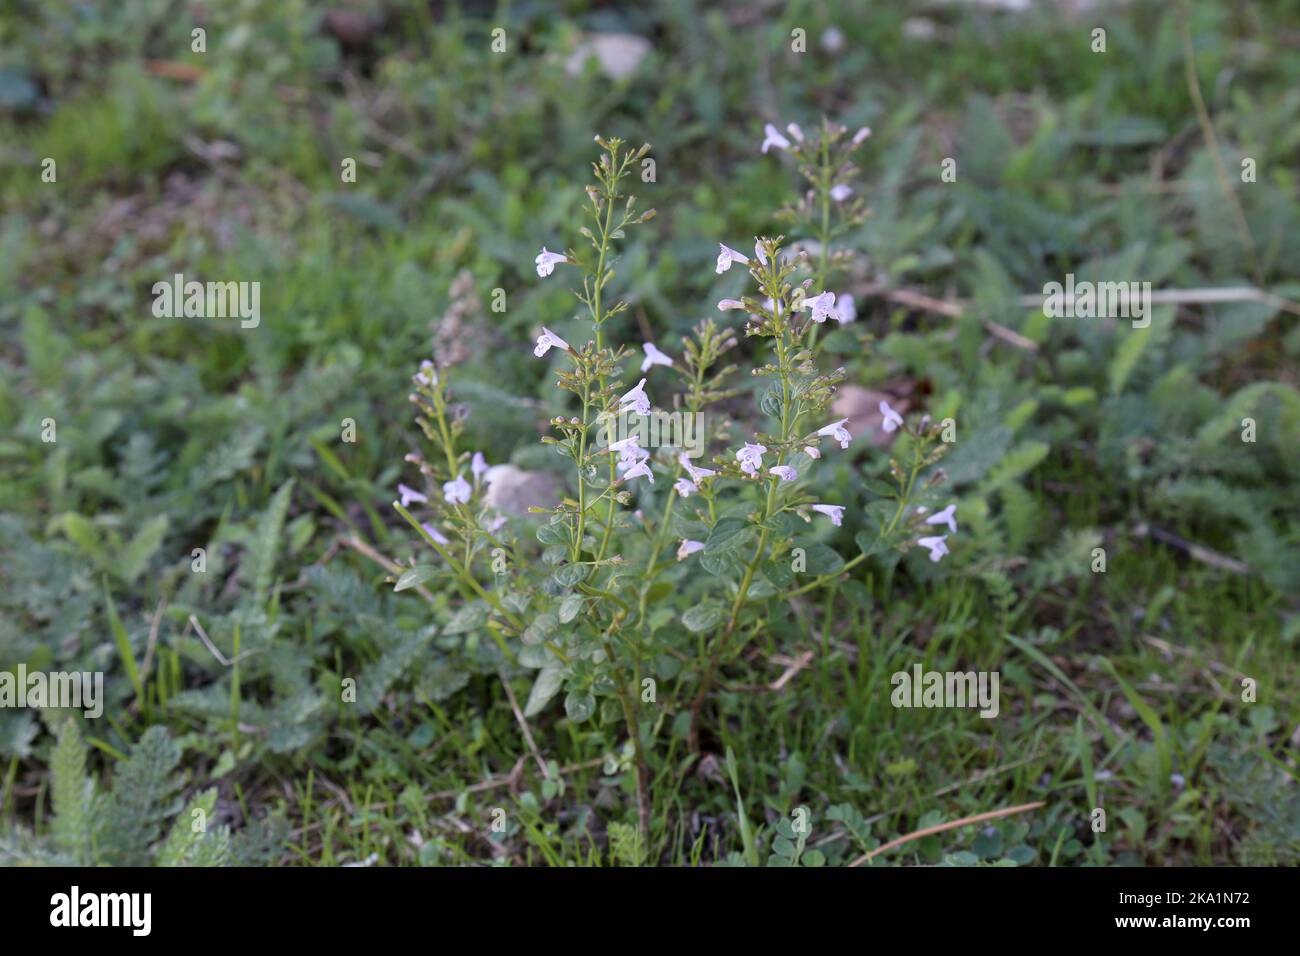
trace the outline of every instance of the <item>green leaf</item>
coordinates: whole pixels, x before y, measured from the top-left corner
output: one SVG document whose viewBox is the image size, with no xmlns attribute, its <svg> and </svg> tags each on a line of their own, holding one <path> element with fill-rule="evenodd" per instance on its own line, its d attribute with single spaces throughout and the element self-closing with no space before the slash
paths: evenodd
<svg viewBox="0 0 1300 956">
<path fill-rule="evenodd" d="M 531 717 L 541 712 L 559 691 L 564 681 L 563 665 L 555 664 L 543 668 L 538 674 L 531 689 L 524 713 L 524 717 Z"/>
<path fill-rule="evenodd" d="M 158 514 L 144 524 L 118 556 L 111 570 L 125 583 L 134 583 L 144 571 L 150 559 L 161 545 L 169 525 L 169 517 L 165 514 Z"/>
<path fill-rule="evenodd" d="M 535 616 L 521 635 L 521 641 L 527 645 L 540 644 L 555 631 L 558 622 L 556 614 L 548 611 Z"/>
<path fill-rule="evenodd" d="M 705 602 L 689 608 L 682 617 L 683 624 L 692 632 L 702 632 L 710 630 L 718 626 L 721 621 L 723 612 L 721 607 L 713 602 Z"/>
<path fill-rule="evenodd" d="M 806 573 L 817 575 L 822 575 L 838 573 L 844 566 L 844 560 L 835 550 L 822 543 L 801 543 L 797 546 L 805 549 Z"/>
<path fill-rule="evenodd" d="M 489 615 L 489 608 L 483 601 L 475 601 L 461 607 L 456 611 L 443 629 L 443 635 L 451 635 L 469 632 L 481 627 L 486 622 Z"/>
<path fill-rule="evenodd" d="M 1149 325 L 1144 328 L 1123 331 L 1123 339 L 1110 364 L 1109 371 L 1109 386 L 1111 394 L 1116 395 L 1120 394 L 1150 341 L 1153 335 L 1154 325 Z"/>
<path fill-rule="evenodd" d="M 75 512 L 70 512 L 62 515 L 62 525 L 64 533 L 81 551 L 92 558 L 99 559 L 102 553 L 102 545 L 99 530 L 90 520 Z"/>
<path fill-rule="evenodd" d="M 740 546 L 753 530 L 750 525 L 745 519 L 738 517 L 723 517 L 713 526 L 705 543 L 704 553 L 715 554 L 723 551 L 732 550 Z"/>
<path fill-rule="evenodd" d="M 285 520 L 295 479 L 290 478 L 282 484 L 259 521 L 256 534 L 245 558 L 249 571 L 248 578 L 251 582 L 251 593 L 255 599 L 262 597 L 269 589 L 274 570 Z"/>
<path fill-rule="evenodd" d="M 738 579 L 742 573 L 742 564 L 735 551 L 725 551 L 713 554 L 704 551 L 699 553 L 698 559 L 703 569 L 715 578 Z"/>
<path fill-rule="evenodd" d="M 777 588 L 782 590 L 790 587 L 794 584 L 795 576 L 789 565 L 788 561 L 781 559 L 764 561 L 760 568 L 761 574 Z"/>
<path fill-rule="evenodd" d="M 584 597 L 579 594 L 569 594 L 562 601 L 558 610 L 558 619 L 560 623 L 570 623 L 581 611 L 584 604 Z"/>
<path fill-rule="evenodd" d="M 93 796 L 93 781 L 87 778 L 85 771 L 86 748 L 75 719 L 67 718 L 59 729 L 57 744 L 51 756 L 50 763 L 52 777 L 51 792 L 54 814 L 52 830 L 56 846 L 70 856 L 75 865 L 84 866 L 90 864 Z"/>
<path fill-rule="evenodd" d="M 561 588 L 569 588 L 575 586 L 584 580 L 589 572 L 589 566 L 580 563 L 578 564 L 565 564 L 556 569 L 554 576 L 555 581 Z"/>
<path fill-rule="evenodd" d="M 417 587 L 438 573 L 438 567 L 430 565 L 420 565 L 402 572 L 394 587 L 394 591 L 401 591 Z"/>
<path fill-rule="evenodd" d="M 885 539 L 874 533 L 864 530 L 858 532 L 854 539 L 855 543 L 863 554 L 869 557 L 883 549 L 886 543 Z"/>
<path fill-rule="evenodd" d="M 564 706 L 567 717 L 575 723 L 582 723 L 589 719 L 595 711 L 596 703 L 594 696 L 588 692 L 573 691 L 566 695 Z"/>
<path fill-rule="evenodd" d="M 134 658 L 129 636 L 117 613 L 105 581 L 104 593 L 109 626 L 125 670 L 135 692 L 137 701 L 144 702 L 144 690 L 139 671 Z"/>
</svg>

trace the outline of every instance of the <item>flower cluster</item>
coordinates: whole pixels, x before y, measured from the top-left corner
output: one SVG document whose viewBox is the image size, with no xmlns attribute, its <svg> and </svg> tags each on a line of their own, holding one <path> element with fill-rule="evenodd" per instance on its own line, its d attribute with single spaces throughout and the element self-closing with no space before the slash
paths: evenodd
<svg viewBox="0 0 1300 956">
<path fill-rule="evenodd" d="M 827 520 L 814 534 L 833 537 L 851 512 L 871 531 L 856 502 L 820 501 L 818 471 L 824 455 L 851 450 L 850 420 L 827 412 L 846 370 L 818 368 L 817 332 L 829 320 L 842 325 L 857 319 L 852 295 L 825 287 L 832 270 L 829 241 L 855 214 L 823 218 L 820 247 L 783 246 L 783 236 L 756 236 L 751 257 L 721 242 L 712 273 L 720 277 L 739 265 L 748 272 L 749 290 L 718 302 L 718 309 L 747 314 L 739 331 L 705 318 L 672 354 L 645 340 L 639 354 L 607 341 L 608 330 L 628 304 L 609 295 L 616 239 L 655 215 L 637 212 L 622 183 L 650 146 L 627 150 L 621 140 L 596 138 L 603 150 L 587 193 L 587 225 L 580 230 L 590 248 L 539 252 L 533 262 L 540 279 L 570 277 L 590 330 L 562 326 L 571 343 L 546 326 L 537 335 L 532 355 L 547 361 L 569 406 L 542 441 L 573 463 L 571 491 L 552 507 L 531 509 L 548 515 L 537 532 L 541 565 L 535 565 L 521 544 L 495 539 L 504 521 L 484 499 L 492 474 L 482 454 L 458 451 L 461 420 L 451 407 L 438 369 L 426 361 L 415 378 L 419 425 L 440 453 L 437 465 L 409 456 L 440 497 L 399 484 L 397 508 L 437 550 L 467 600 L 484 606 L 485 621 L 504 651 L 541 670 L 525 715 L 536 713 L 564 686 L 570 719 L 586 720 L 600 707 L 601 720 L 624 724 L 642 797 L 647 782 L 645 750 L 652 742 L 637 716 L 635 690 L 651 659 L 701 657 L 683 672 L 676 698 L 696 749 L 700 712 L 719 668 L 735 650 L 740 633 L 761 623 L 768 596 L 801 594 L 850 569 L 879 548 L 925 547 L 935 562 L 948 552 L 947 538 L 956 531 L 955 505 L 926 514 L 940 476 L 930 468 L 942 453 L 927 418 L 915 430 L 885 401 L 880 406 L 883 430 L 905 434 L 912 459 L 907 468 L 891 460 L 897 510 L 873 532 L 876 545 L 798 586 L 782 555 L 799 546 L 817 516 Z M 728 382 L 736 367 L 725 363 L 740 331 L 754 343 L 756 415 L 727 415 L 745 434 L 736 437 L 729 426 L 708 433 L 703 447 L 717 450 L 706 463 L 677 444 L 662 450 L 636 433 L 613 437 L 617 423 L 657 415 L 651 392 L 676 413 L 694 416 L 740 394 Z M 791 123 L 784 134 L 769 126 L 761 149 L 790 152 L 814 183 L 813 197 L 844 205 L 855 201 L 848 155 L 868 137 L 865 129 L 844 141 L 845 130 L 825 123 L 816 142 Z M 485 546 L 517 558 L 531 572 L 490 590 L 478 582 L 474 562 Z M 673 628 L 651 604 L 674 587 L 691 587 L 692 604 Z M 436 521 L 419 521 L 408 509 L 418 505 L 437 511 Z M 624 376 L 629 360 L 640 368 L 634 385 Z M 673 569 L 688 560 L 706 574 Z M 660 560 L 676 539 L 676 560 Z M 684 638 L 687 631 L 701 634 L 698 644 Z"/>
</svg>

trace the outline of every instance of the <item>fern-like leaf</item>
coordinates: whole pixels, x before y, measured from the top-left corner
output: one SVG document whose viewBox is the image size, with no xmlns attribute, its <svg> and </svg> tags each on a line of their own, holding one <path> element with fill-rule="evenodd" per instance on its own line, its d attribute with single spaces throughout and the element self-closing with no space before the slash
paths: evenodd
<svg viewBox="0 0 1300 956">
<path fill-rule="evenodd" d="M 52 831 L 55 846 L 78 865 L 91 865 L 91 840 L 94 800 L 93 781 L 86 777 L 86 746 L 75 720 L 69 719 L 62 724 L 51 759 L 52 780 L 51 789 L 54 813 Z"/>
<path fill-rule="evenodd" d="M 179 811 L 181 805 L 177 797 L 181 782 L 176 771 L 181 755 L 181 748 L 160 725 L 148 729 L 136 745 L 130 758 L 120 767 L 115 776 L 112 796 L 107 805 L 100 843 L 103 849 L 103 860 L 111 865 L 145 865 L 148 860 L 150 846 L 158 840 L 164 822 Z"/>
</svg>

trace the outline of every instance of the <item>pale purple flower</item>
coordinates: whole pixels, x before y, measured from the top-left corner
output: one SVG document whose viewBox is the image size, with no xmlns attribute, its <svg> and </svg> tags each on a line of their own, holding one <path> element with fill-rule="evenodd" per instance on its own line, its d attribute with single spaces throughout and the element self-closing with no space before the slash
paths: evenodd
<svg viewBox="0 0 1300 956">
<path fill-rule="evenodd" d="M 645 358 L 641 364 L 640 371 L 644 372 L 653 365 L 662 365 L 671 367 L 674 361 L 667 355 L 660 350 L 652 342 L 647 342 L 643 344 L 643 350 L 645 354 Z"/>
<path fill-rule="evenodd" d="M 755 246 L 755 252 L 757 257 L 761 264 L 766 265 L 767 263 L 767 257 L 761 240 L 756 239 Z"/>
<path fill-rule="evenodd" d="M 683 539 L 677 551 L 677 559 L 680 561 L 704 548 L 704 544 L 701 542 L 687 539 Z"/>
<path fill-rule="evenodd" d="M 673 485 L 674 489 L 681 497 L 686 498 L 699 491 L 698 487 L 692 480 L 685 478 L 681 478 Z"/>
<path fill-rule="evenodd" d="M 818 430 L 816 434 L 819 436 L 829 436 L 838 441 L 842 449 L 847 448 L 853 437 L 849 431 L 845 428 L 845 424 L 848 420 L 847 417 L 827 425 Z"/>
<path fill-rule="evenodd" d="M 762 464 L 762 454 L 767 451 L 766 447 L 760 444 L 747 443 L 734 454 L 740 465 L 741 471 L 749 475 L 755 475 Z"/>
<path fill-rule="evenodd" d="M 813 459 L 820 459 L 821 453 L 818 447 L 810 445 L 804 448 L 804 453 L 809 457 Z"/>
<path fill-rule="evenodd" d="M 568 343 L 547 328 L 543 327 L 542 333 L 537 339 L 533 354 L 537 357 L 542 357 L 550 348 L 555 347 L 563 349 L 567 351 L 571 349 Z"/>
<path fill-rule="evenodd" d="M 883 429 L 887 432 L 893 432 L 903 425 L 903 419 L 886 401 L 882 400 L 879 404 L 879 409 L 883 417 Z"/>
<path fill-rule="evenodd" d="M 438 380 L 438 376 L 433 362 L 429 360 L 423 360 L 420 365 L 420 371 L 415 377 L 416 381 L 421 385 L 428 385 L 437 384 Z"/>
<path fill-rule="evenodd" d="M 848 199 L 853 193 L 853 188 L 846 184 L 837 184 L 830 189 L 830 198 L 836 202 L 842 202 Z"/>
<path fill-rule="evenodd" d="M 487 525 L 486 529 L 488 532 L 493 534 L 506 524 L 507 519 L 505 515 L 496 515 Z"/>
<path fill-rule="evenodd" d="M 639 450 L 639 436 L 634 433 L 625 438 L 611 443 L 607 446 L 607 450 L 611 452 L 625 453 L 629 448 Z"/>
<path fill-rule="evenodd" d="M 860 145 L 864 141 L 871 135 L 871 131 L 869 127 L 864 126 L 857 131 L 851 141 L 854 146 Z"/>
<path fill-rule="evenodd" d="M 650 457 L 648 452 L 640 448 L 638 436 L 634 434 L 612 444 L 607 449 L 611 451 L 618 452 L 620 457 L 616 467 L 620 473 L 639 465 Z"/>
<path fill-rule="evenodd" d="M 955 502 L 940 511 L 933 514 L 925 519 L 925 523 L 932 525 L 943 524 L 947 524 L 951 533 L 956 533 L 958 529 L 955 520 Z"/>
<path fill-rule="evenodd" d="M 427 503 L 428 499 L 425 495 L 403 484 L 399 483 L 397 487 L 401 500 L 401 505 L 405 508 L 409 507 L 412 502 L 419 503 Z"/>
<path fill-rule="evenodd" d="M 459 475 L 454 479 L 444 483 L 442 487 L 445 501 L 450 504 L 462 504 L 468 502 L 472 493 L 472 486 Z"/>
<path fill-rule="evenodd" d="M 791 122 L 785 127 L 794 140 L 801 143 L 804 142 L 804 136 L 802 131 L 798 124 Z"/>
<path fill-rule="evenodd" d="M 648 465 L 648 457 L 634 464 L 625 471 L 623 475 L 623 481 L 629 481 L 638 477 L 646 477 L 652 485 L 654 481 L 653 475 Z"/>
<path fill-rule="evenodd" d="M 724 311 L 729 310 L 746 310 L 747 308 L 744 303 L 740 300 L 729 298 L 724 298 L 717 303 L 717 308 Z"/>
<path fill-rule="evenodd" d="M 546 277 L 552 274 L 557 263 L 568 262 L 567 256 L 561 254 L 548 252 L 544 246 L 541 251 L 535 259 L 535 264 L 539 277 Z"/>
<path fill-rule="evenodd" d="M 637 385 L 618 399 L 620 407 L 630 405 L 637 414 L 644 416 L 650 413 L 650 402 L 644 391 L 646 379 L 642 378 Z"/>
<path fill-rule="evenodd" d="M 835 315 L 834 305 L 836 296 L 833 292 L 824 292 L 819 295 L 809 299 L 804 299 L 804 306 L 811 308 L 811 320 L 819 324 L 824 323 L 828 317 Z"/>
<path fill-rule="evenodd" d="M 471 460 L 471 472 L 476 482 L 489 470 L 489 466 L 481 452 L 475 451 Z"/>
<path fill-rule="evenodd" d="M 784 481 L 792 481 L 796 480 L 798 476 L 796 470 L 790 466 L 778 465 L 770 468 L 769 472 Z"/>
<path fill-rule="evenodd" d="M 834 314 L 834 318 L 841 324 L 846 324 L 854 322 L 857 316 L 854 298 L 852 294 L 846 293 L 839 296 Z"/>
<path fill-rule="evenodd" d="M 692 481 L 697 482 L 709 477 L 716 475 L 716 471 L 711 469 L 698 467 L 694 466 L 688 456 L 684 452 L 679 455 L 679 461 L 682 466 L 690 476 Z"/>
<path fill-rule="evenodd" d="M 928 549 L 931 562 L 939 562 L 944 555 L 950 553 L 946 543 L 947 534 L 943 536 L 920 538 L 917 543 L 921 546 Z"/>
<path fill-rule="evenodd" d="M 716 264 L 716 273 L 721 274 L 729 270 L 733 263 L 737 263 L 748 266 L 750 261 L 742 254 L 724 244 L 719 243 L 720 249 Z"/>
<path fill-rule="evenodd" d="M 836 528 L 842 525 L 844 506 L 820 504 L 813 504 L 812 510 L 829 517 L 832 523 Z"/>
<path fill-rule="evenodd" d="M 447 545 L 450 541 L 435 527 L 428 523 L 422 523 L 421 527 L 430 538 L 441 545 Z"/>
<path fill-rule="evenodd" d="M 781 149 L 789 149 L 791 144 L 777 129 L 773 124 L 767 123 L 764 127 L 765 138 L 761 147 L 761 152 L 766 154 L 771 146 L 775 146 Z"/>
</svg>

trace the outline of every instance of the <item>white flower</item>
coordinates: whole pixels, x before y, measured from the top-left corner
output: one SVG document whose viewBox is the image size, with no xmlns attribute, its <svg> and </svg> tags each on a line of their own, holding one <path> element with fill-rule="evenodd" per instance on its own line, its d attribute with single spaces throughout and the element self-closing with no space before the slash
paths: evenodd
<svg viewBox="0 0 1300 956">
<path fill-rule="evenodd" d="M 490 469 L 481 452 L 473 452 L 471 463 L 471 470 L 473 477 L 477 481 Z"/>
<path fill-rule="evenodd" d="M 620 473 L 639 465 L 650 457 L 648 452 L 640 448 L 638 436 L 634 434 L 607 447 L 609 451 L 618 452 L 620 457 L 616 467 Z"/>
<path fill-rule="evenodd" d="M 950 553 L 946 543 L 947 534 L 943 536 L 920 538 L 917 543 L 923 547 L 929 549 L 930 555 L 931 562 L 939 562 L 944 555 Z"/>
<path fill-rule="evenodd" d="M 770 468 L 769 472 L 784 481 L 792 481 L 796 480 L 798 476 L 796 470 L 792 467 L 788 466 L 778 465 Z"/>
<path fill-rule="evenodd" d="M 853 193 L 853 188 L 846 184 L 837 184 L 830 189 L 830 198 L 836 202 L 842 202 L 849 198 Z"/>
<path fill-rule="evenodd" d="M 643 344 L 643 350 L 645 354 L 645 358 L 641 364 L 640 371 L 644 372 L 653 365 L 662 365 L 671 367 L 673 363 L 672 359 L 660 350 L 651 342 L 647 342 Z"/>
<path fill-rule="evenodd" d="M 416 381 L 421 385 L 432 385 L 438 383 L 438 377 L 434 363 L 429 360 L 423 360 L 420 365 L 420 371 L 415 377 Z"/>
<path fill-rule="evenodd" d="M 956 533 L 958 529 L 955 520 L 955 502 L 942 510 L 931 515 L 927 518 L 925 523 L 932 525 L 943 524 L 947 524 L 949 528 L 950 533 Z"/>
<path fill-rule="evenodd" d="M 903 419 L 886 401 L 882 400 L 879 404 L 879 409 L 883 417 L 883 429 L 887 432 L 893 432 L 903 425 Z"/>
<path fill-rule="evenodd" d="M 607 447 L 608 451 L 613 452 L 624 453 L 627 449 L 631 448 L 639 450 L 639 436 L 635 433 L 623 439 L 610 443 Z"/>
<path fill-rule="evenodd" d="M 846 324 L 854 322 L 857 316 L 854 298 L 852 294 L 844 293 L 838 299 L 836 309 L 833 317 L 842 324 Z"/>
<path fill-rule="evenodd" d="M 718 310 L 746 310 L 746 306 L 741 300 L 726 298 L 721 300 L 717 304 Z"/>
<path fill-rule="evenodd" d="M 791 122 L 786 127 L 787 131 L 796 141 L 802 143 L 804 140 L 804 136 L 802 131 L 798 124 Z"/>
<path fill-rule="evenodd" d="M 761 264 L 766 265 L 767 263 L 767 258 L 766 253 L 764 250 L 762 241 L 756 238 L 755 247 L 755 254 Z"/>
<path fill-rule="evenodd" d="M 804 448 L 804 453 L 809 457 L 813 459 L 818 459 L 821 457 L 821 453 L 818 447 L 810 445 Z"/>
<path fill-rule="evenodd" d="M 623 481 L 629 481 L 638 477 L 646 477 L 652 485 L 654 482 L 653 475 L 648 465 L 648 457 L 634 464 L 623 473 Z"/>
<path fill-rule="evenodd" d="M 544 246 L 541 251 L 534 260 L 539 277 L 546 277 L 552 274 L 557 263 L 564 262 L 568 262 L 567 257 L 561 254 L 548 252 Z"/>
<path fill-rule="evenodd" d="M 765 138 L 761 147 L 761 152 L 765 154 L 772 145 L 782 149 L 789 149 L 791 144 L 777 129 L 773 124 L 767 123 L 764 128 Z"/>
<path fill-rule="evenodd" d="M 716 471 L 711 469 L 698 467 L 694 466 L 688 456 L 684 452 L 679 455 L 679 461 L 682 466 L 689 474 L 693 482 L 698 482 L 705 478 L 716 475 Z"/>
<path fill-rule="evenodd" d="M 646 379 L 642 378 L 636 386 L 619 398 L 618 402 L 621 408 L 630 405 L 637 414 L 644 416 L 650 413 L 650 402 L 644 391 Z"/>
<path fill-rule="evenodd" d="M 742 448 L 735 453 L 735 457 L 740 463 L 741 471 L 749 475 L 755 475 L 762 464 L 761 457 L 767 451 L 766 447 L 759 444 L 746 443 Z"/>
<path fill-rule="evenodd" d="M 719 243 L 720 249 L 716 265 L 716 273 L 721 274 L 729 270 L 733 263 L 737 263 L 748 266 L 749 260 L 740 253 L 724 244 Z"/>
<path fill-rule="evenodd" d="M 472 493 L 472 487 L 459 474 L 456 478 L 443 484 L 444 499 L 450 504 L 462 504 L 468 502 Z"/>
<path fill-rule="evenodd" d="M 844 506 L 820 504 L 814 504 L 811 509 L 830 518 L 833 525 L 837 527 L 841 526 L 844 510 Z"/>
<path fill-rule="evenodd" d="M 831 292 L 824 292 L 810 299 L 804 299 L 804 306 L 811 308 L 811 321 L 818 323 L 824 323 L 827 318 L 835 315 L 834 305 L 835 301 L 835 294 Z"/>
<path fill-rule="evenodd" d="M 438 529 L 429 523 L 422 523 L 421 527 L 430 538 L 441 545 L 447 545 L 449 542 L 445 535 L 438 531 Z"/>
<path fill-rule="evenodd" d="M 428 499 L 425 495 L 400 483 L 397 485 L 402 507 L 409 507 L 412 502 L 419 503 L 427 503 Z"/>
<path fill-rule="evenodd" d="M 543 327 L 542 334 L 537 338 L 533 354 L 537 357 L 542 357 L 550 348 L 555 347 L 568 351 L 571 347 L 564 340 L 550 330 Z"/>
<path fill-rule="evenodd" d="M 844 427 L 848 419 L 844 418 L 831 423 L 816 431 L 818 436 L 828 436 L 832 437 L 839 442 L 842 449 L 847 448 L 852 440 L 852 434 Z"/>
<path fill-rule="evenodd" d="M 697 485 L 689 479 L 685 478 L 680 478 L 674 485 L 674 489 L 681 497 L 686 498 L 699 490 Z"/>
<path fill-rule="evenodd" d="M 871 131 L 869 127 L 864 126 L 857 131 L 851 141 L 854 146 L 860 145 L 864 141 L 871 135 Z"/>
<path fill-rule="evenodd" d="M 677 559 L 680 561 L 704 548 L 704 544 L 701 542 L 687 539 L 683 539 L 677 551 Z"/>
</svg>

